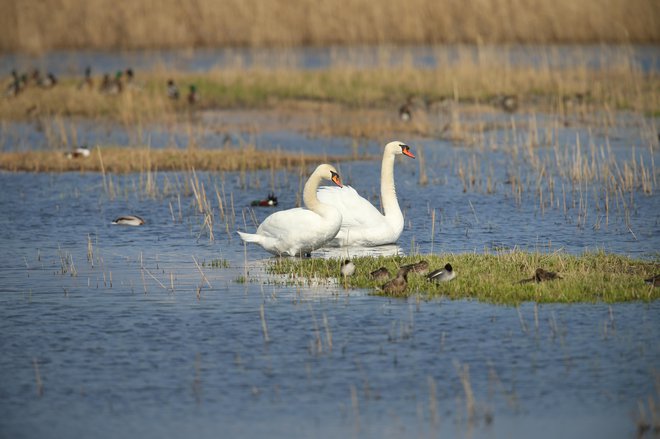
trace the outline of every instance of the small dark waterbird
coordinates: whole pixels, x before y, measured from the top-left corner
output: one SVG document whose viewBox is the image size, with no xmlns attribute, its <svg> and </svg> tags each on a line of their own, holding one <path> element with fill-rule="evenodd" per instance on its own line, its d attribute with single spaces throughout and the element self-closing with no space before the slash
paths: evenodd
<svg viewBox="0 0 660 439">
<path fill-rule="evenodd" d="M 16 77 L 10 82 L 12 83 L 8 84 L 5 90 L 5 96 L 8 97 L 12 97 L 18 95 L 22 90 L 20 78 Z"/>
<path fill-rule="evenodd" d="M 381 267 L 376 270 L 375 270 L 370 273 L 370 277 L 377 281 L 384 281 L 390 278 L 390 274 L 388 270 L 388 269 L 384 267 Z"/>
<path fill-rule="evenodd" d="M 400 119 L 405 122 L 409 122 L 412 118 L 413 107 L 412 96 L 409 96 L 404 104 L 403 104 L 399 107 L 399 111 L 398 111 Z"/>
<path fill-rule="evenodd" d="M 265 200 L 255 200 L 251 202 L 251 205 L 254 206 L 269 207 L 273 207 L 278 205 L 278 199 L 273 192 L 270 192 Z"/>
<path fill-rule="evenodd" d="M 516 96 L 512 95 L 505 95 L 500 98 L 499 104 L 502 109 L 507 112 L 511 113 L 515 112 L 518 108 L 518 100 Z"/>
<path fill-rule="evenodd" d="M 167 92 L 168 98 L 174 100 L 178 100 L 180 95 L 179 93 L 179 89 L 178 88 L 172 79 L 167 80 Z"/>
<path fill-rule="evenodd" d="M 194 85 L 190 85 L 189 87 L 189 91 L 187 97 L 188 104 L 193 105 L 197 103 L 199 99 L 199 97 L 196 86 Z"/>
<path fill-rule="evenodd" d="M 91 153 L 87 145 L 81 145 L 74 150 L 66 153 L 65 155 L 68 159 L 85 158 L 89 157 Z"/>
<path fill-rule="evenodd" d="M 441 269 L 435 270 L 427 275 L 427 279 L 438 282 L 445 282 L 450 281 L 456 277 L 456 273 L 453 270 L 452 265 L 448 263 Z"/>
<path fill-rule="evenodd" d="M 382 291 L 388 294 L 395 296 L 401 296 L 405 291 L 407 287 L 407 277 L 409 269 L 402 266 L 398 271 L 396 277 L 384 284 L 381 288 Z"/>
<path fill-rule="evenodd" d="M 42 79 L 38 79 L 38 82 L 41 88 L 50 88 L 54 87 L 57 83 L 57 80 L 53 73 L 49 72 L 46 77 Z"/>
<path fill-rule="evenodd" d="M 645 283 L 646 283 L 653 286 L 653 287 L 657 287 L 660 286 L 660 274 L 657 274 L 647 279 L 645 279 Z"/>
<path fill-rule="evenodd" d="M 82 80 L 78 85 L 78 89 L 81 90 L 85 88 L 92 89 L 93 87 L 93 80 L 91 72 L 91 68 L 92 67 L 88 66 L 85 69 L 84 73 L 84 77 Z"/>
<path fill-rule="evenodd" d="M 548 271 L 541 268 L 537 268 L 533 277 L 521 280 L 519 283 L 535 282 L 539 283 L 545 281 L 553 280 L 558 279 L 564 279 L 560 275 L 555 272 Z"/>
<path fill-rule="evenodd" d="M 99 91 L 102 93 L 108 93 L 112 83 L 109 73 L 105 73 L 102 78 L 101 83 L 99 87 Z"/>
<path fill-rule="evenodd" d="M 416 263 L 405 265 L 401 268 L 408 268 L 409 272 L 418 274 L 423 275 L 427 274 L 429 270 L 429 263 L 425 260 L 423 260 Z"/>
</svg>

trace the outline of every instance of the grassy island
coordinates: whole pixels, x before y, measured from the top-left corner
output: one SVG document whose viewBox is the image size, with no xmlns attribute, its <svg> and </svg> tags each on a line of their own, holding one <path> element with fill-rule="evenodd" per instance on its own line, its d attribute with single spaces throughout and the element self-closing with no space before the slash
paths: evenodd
<svg viewBox="0 0 660 439">
<path fill-rule="evenodd" d="M 527 301 L 546 302 L 619 302 L 640 300 L 647 301 L 660 298 L 660 290 L 643 281 L 660 272 L 660 263 L 656 260 L 651 261 L 632 259 L 628 257 L 600 252 L 585 253 L 578 256 L 561 252 L 540 253 L 517 250 L 492 254 L 479 254 L 475 253 L 353 258 L 356 268 L 355 274 L 344 281 L 340 275 L 340 260 L 313 258 L 307 259 L 287 258 L 274 261 L 269 268 L 272 273 L 288 275 L 293 283 L 305 283 L 311 280 L 327 279 L 329 283 L 336 281 L 350 288 L 369 289 L 373 294 L 386 295 L 377 289 L 384 283 L 371 279 L 370 273 L 380 267 L 387 267 L 393 277 L 400 266 L 424 260 L 429 262 L 430 270 L 441 268 L 449 262 L 458 276 L 452 281 L 439 283 L 428 281 L 424 275 L 408 273 L 408 286 L 402 297 L 415 296 L 423 298 L 445 297 L 453 299 L 475 299 L 494 303 L 511 304 Z M 544 282 L 529 281 L 521 284 L 521 280 L 532 278 L 537 267 L 558 273 L 563 278 Z"/>
</svg>

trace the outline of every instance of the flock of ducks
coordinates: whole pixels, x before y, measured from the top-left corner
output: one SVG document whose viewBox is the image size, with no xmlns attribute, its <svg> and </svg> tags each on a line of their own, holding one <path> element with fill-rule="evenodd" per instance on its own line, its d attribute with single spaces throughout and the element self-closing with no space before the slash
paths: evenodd
<svg viewBox="0 0 660 439">
<path fill-rule="evenodd" d="M 167 82 L 167 95 L 170 100 L 177 101 L 180 99 L 180 94 L 179 89 L 173 79 L 169 79 Z M 188 104 L 192 105 L 196 104 L 199 100 L 199 96 L 196 85 L 191 84 L 187 95 L 186 100 Z"/>
<path fill-rule="evenodd" d="M 5 90 L 5 96 L 10 97 L 18 95 L 30 85 L 45 89 L 53 88 L 58 82 L 54 74 L 50 72 L 44 75 L 41 74 L 40 70 L 34 69 L 30 74 L 26 73 L 19 74 L 16 70 L 11 70 L 11 79 Z"/>
<path fill-rule="evenodd" d="M 396 296 L 402 295 L 405 291 L 407 287 L 407 277 L 409 273 L 415 273 L 421 275 L 425 275 L 429 281 L 440 282 L 447 282 L 453 280 L 456 276 L 451 264 L 447 263 L 443 268 L 435 270 L 429 273 L 429 265 L 427 261 L 423 260 L 422 261 L 400 267 L 397 273 L 396 277 L 386 282 L 380 289 L 385 293 Z M 389 273 L 385 267 L 381 267 L 370 274 L 374 278 L 378 278 L 389 277 Z"/>
<path fill-rule="evenodd" d="M 403 104 L 399 107 L 398 112 L 399 119 L 404 122 L 411 122 L 415 112 L 425 110 L 427 111 L 436 109 L 440 106 L 445 106 L 452 100 L 445 98 L 436 100 L 416 98 L 415 96 L 409 95 Z M 519 107 L 518 97 L 514 95 L 501 95 L 493 98 L 490 102 L 491 105 L 507 113 L 513 113 L 517 111 Z"/>
<path fill-rule="evenodd" d="M 379 282 L 388 281 L 378 288 L 383 292 L 395 296 L 399 296 L 403 294 L 407 288 L 408 282 L 407 277 L 409 273 L 413 273 L 426 276 L 429 281 L 440 282 L 447 282 L 452 280 L 456 277 L 456 273 L 448 262 L 443 268 L 435 270 L 429 273 L 429 264 L 425 259 L 416 263 L 405 265 L 399 268 L 395 277 L 390 279 L 390 271 L 385 267 L 381 267 L 371 272 L 369 277 Z M 356 266 L 351 260 L 347 259 L 341 263 L 340 272 L 342 277 L 346 278 L 353 275 L 356 270 Z"/>
<path fill-rule="evenodd" d="M 450 263 L 445 264 L 442 268 L 429 272 L 429 263 L 425 260 L 402 266 L 401 265 L 393 279 L 387 267 L 381 267 L 373 271 L 369 274 L 370 278 L 378 282 L 386 282 L 377 288 L 384 293 L 393 296 L 403 296 L 408 285 L 408 274 L 413 273 L 424 276 L 428 281 L 435 282 L 448 282 L 456 278 L 457 274 Z M 541 268 L 537 268 L 533 276 L 517 282 L 521 284 L 529 282 L 534 282 L 538 283 L 555 280 L 564 279 L 558 274 Z M 340 272 L 342 277 L 346 278 L 354 275 L 356 271 L 355 263 L 348 258 L 341 263 Z M 645 280 L 645 282 L 654 286 L 660 286 L 660 274 Z"/>
<path fill-rule="evenodd" d="M 106 72 L 102 77 L 97 87 L 93 76 L 91 67 L 87 66 L 84 71 L 84 75 L 76 87 L 80 90 L 98 90 L 99 93 L 109 95 L 116 95 L 120 94 L 125 90 L 130 90 L 139 91 L 143 89 L 142 85 L 136 82 L 134 70 L 130 67 L 123 70 L 118 70 L 112 75 Z M 35 69 L 30 73 L 25 73 L 19 74 L 16 70 L 12 70 L 10 82 L 6 87 L 5 92 L 5 97 L 12 97 L 16 96 L 25 90 L 30 85 L 45 89 L 53 88 L 59 83 L 54 74 L 49 72 L 43 76 L 39 69 Z M 166 90 L 168 98 L 174 101 L 178 101 L 181 95 L 177 86 L 171 78 L 166 83 Z M 186 97 L 187 104 L 194 105 L 199 101 L 199 94 L 196 85 L 190 83 Z"/>
</svg>

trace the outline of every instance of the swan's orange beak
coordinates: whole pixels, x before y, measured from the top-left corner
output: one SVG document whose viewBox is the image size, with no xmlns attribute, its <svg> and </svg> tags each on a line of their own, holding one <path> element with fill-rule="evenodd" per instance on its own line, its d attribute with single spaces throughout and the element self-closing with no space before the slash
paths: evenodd
<svg viewBox="0 0 660 439">
<path fill-rule="evenodd" d="M 411 151 L 410 150 L 409 146 L 405 145 L 403 145 L 402 148 L 402 153 L 405 155 L 414 159 L 415 157 Z"/>
<path fill-rule="evenodd" d="M 342 187 L 343 187 L 341 180 L 338 174 L 334 172 L 332 172 L 332 176 L 331 179 L 337 186 Z"/>
</svg>

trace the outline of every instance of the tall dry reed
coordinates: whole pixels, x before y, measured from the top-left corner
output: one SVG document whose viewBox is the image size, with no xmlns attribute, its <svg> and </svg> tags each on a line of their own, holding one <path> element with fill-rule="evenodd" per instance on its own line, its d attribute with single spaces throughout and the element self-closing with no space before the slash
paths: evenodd
<svg viewBox="0 0 660 439">
<path fill-rule="evenodd" d="M 0 17 L 0 50 L 39 52 L 61 48 L 86 49 L 188 48 L 192 47 L 231 46 L 365 44 L 393 43 L 397 44 L 509 42 L 521 43 L 582 42 L 647 42 L 660 40 L 660 3 L 653 0 L 590 0 L 584 1 L 562 0 L 479 0 L 468 2 L 461 0 L 410 0 L 406 2 L 391 0 L 331 0 L 323 2 L 312 0 L 193 0 L 186 2 L 171 0 L 76 0 L 12 1 L 4 0 L 0 3 L 3 13 Z"/>
</svg>

